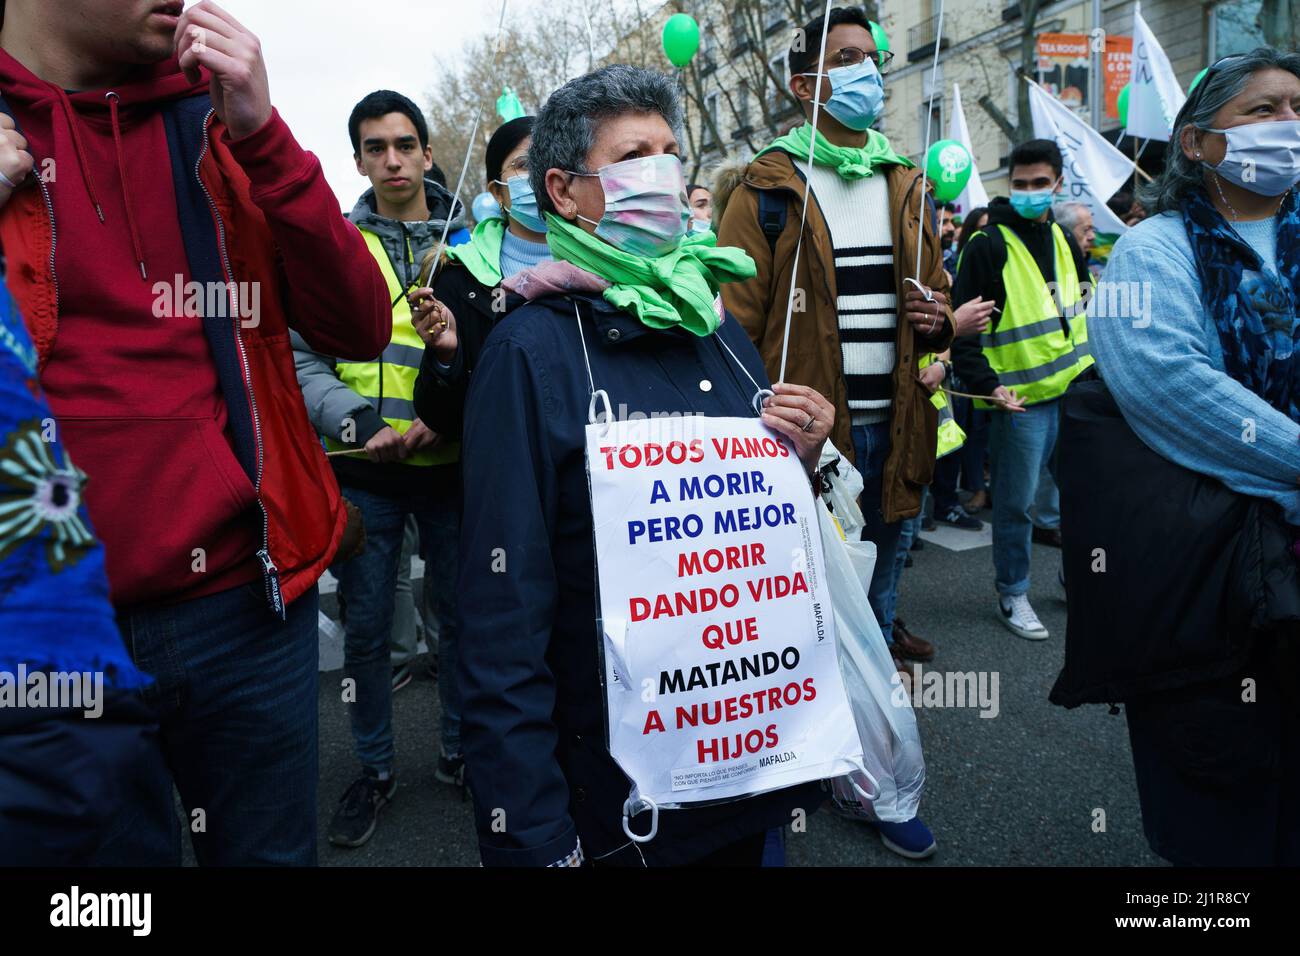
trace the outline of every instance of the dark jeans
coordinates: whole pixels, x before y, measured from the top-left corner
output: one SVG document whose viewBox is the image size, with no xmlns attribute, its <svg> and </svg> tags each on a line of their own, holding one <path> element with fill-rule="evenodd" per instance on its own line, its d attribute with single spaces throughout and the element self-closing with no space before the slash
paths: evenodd
<svg viewBox="0 0 1300 956">
<path fill-rule="evenodd" d="M 432 608 L 439 621 L 439 691 L 442 707 L 442 747 L 450 754 L 460 753 L 460 701 L 456 679 L 458 620 L 455 605 L 456 556 L 460 509 L 459 497 L 442 495 L 383 495 L 344 484 L 342 492 L 361 512 L 367 540 L 360 554 L 333 567 L 347 611 L 345 626 L 345 677 L 354 680 L 355 698 L 348 704 L 357 756 L 365 769 L 380 776 L 392 772 L 395 754 L 392 720 L 392 674 L 390 644 L 399 558 L 407 515 L 413 515 L 418 524 L 426 577 L 433 579 Z"/>
<path fill-rule="evenodd" d="M 954 417 L 967 436 L 965 443 L 953 456 L 960 458 L 961 479 L 960 484 L 964 490 L 973 493 L 987 489 L 984 475 L 988 447 L 990 414 L 988 410 L 977 408 L 972 400 L 963 398 L 953 398 Z"/>
<path fill-rule="evenodd" d="M 887 643 L 892 645 L 892 630 L 896 592 L 894 569 L 902 522 L 885 523 L 882 512 L 883 468 L 890 449 L 889 422 L 853 427 L 851 431 L 857 466 L 863 477 L 864 488 L 859 501 L 865 524 L 861 538 L 876 544 L 877 554 L 868 594 L 870 604 Z"/>
<path fill-rule="evenodd" d="M 317 594 L 314 589 L 288 606 L 284 622 L 270 614 L 260 581 L 177 605 L 142 609 L 118 615 L 118 623 L 136 666 L 156 680 L 140 693 L 161 728 L 155 745 L 127 785 L 128 797 L 96 862 L 105 865 L 180 865 L 182 824 L 189 829 L 196 858 L 201 865 L 315 865 L 317 844 L 318 706 Z M 173 785 L 179 792 L 188 819 L 177 821 Z"/>
</svg>

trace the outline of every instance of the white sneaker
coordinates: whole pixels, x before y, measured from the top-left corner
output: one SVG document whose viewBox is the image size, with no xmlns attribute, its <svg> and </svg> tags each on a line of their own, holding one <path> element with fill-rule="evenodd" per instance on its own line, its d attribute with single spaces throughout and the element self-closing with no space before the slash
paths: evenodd
<svg viewBox="0 0 1300 956">
<path fill-rule="evenodd" d="M 1025 595 L 1018 595 L 1007 597 L 999 597 L 1000 616 L 1004 623 L 1013 633 L 1028 640 L 1046 640 L 1050 634 L 1040 621 Z"/>
</svg>

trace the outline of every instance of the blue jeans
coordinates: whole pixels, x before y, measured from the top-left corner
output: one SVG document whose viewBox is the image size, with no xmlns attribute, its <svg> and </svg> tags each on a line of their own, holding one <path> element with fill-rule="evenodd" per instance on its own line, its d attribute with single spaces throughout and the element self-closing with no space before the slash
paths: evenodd
<svg viewBox="0 0 1300 956">
<path fill-rule="evenodd" d="M 455 677 L 457 624 L 454 588 L 460 508 L 459 500 L 442 495 L 383 495 L 344 484 L 342 494 L 361 511 L 366 538 L 362 553 L 333 567 L 346 608 L 344 655 L 344 676 L 354 681 L 355 698 L 348 704 L 357 756 L 365 769 L 377 775 L 388 775 L 393 769 L 395 751 L 392 721 L 392 672 L 390 642 L 395 605 L 398 563 L 407 515 L 414 515 L 419 529 L 426 576 L 435 582 L 433 611 L 439 619 L 439 690 L 442 701 L 442 743 L 449 753 L 459 753 L 460 709 Z"/>
<path fill-rule="evenodd" d="M 1040 528 L 1054 530 L 1060 528 L 1059 492 L 1050 468 L 1046 466 L 1040 472 L 1037 491 L 1034 498 L 1033 523 Z"/>
<path fill-rule="evenodd" d="M 860 503 L 865 523 L 861 538 L 876 544 L 877 555 L 868 594 L 870 604 L 887 643 L 892 645 L 892 631 L 895 596 L 895 564 L 903 521 L 885 523 L 881 509 L 884 465 L 890 449 L 889 422 L 882 423 L 853 427 L 851 431 L 857 466 L 863 477 L 864 485 Z"/>
<path fill-rule="evenodd" d="M 990 416 L 990 447 L 993 506 L 992 540 L 996 590 L 1000 596 L 1025 595 L 1029 590 L 1032 524 L 1030 510 L 1038 490 L 1040 472 L 1046 468 L 1055 473 L 1054 453 L 1058 430 L 1059 402 L 1054 400 L 1027 407 L 1023 413 L 992 412 Z"/>
<path fill-rule="evenodd" d="M 173 606 L 148 608 L 119 614 L 118 623 L 136 666 L 156 679 L 140 695 L 161 726 L 154 748 L 127 785 L 129 794 L 95 863 L 118 866 L 179 866 L 182 860 L 181 825 L 190 831 L 195 856 L 201 865 L 315 865 L 317 850 L 318 699 L 317 660 L 318 597 L 315 588 L 286 607 L 285 622 L 270 613 L 259 581 Z M 189 818 L 176 820 L 173 782 Z"/>
</svg>

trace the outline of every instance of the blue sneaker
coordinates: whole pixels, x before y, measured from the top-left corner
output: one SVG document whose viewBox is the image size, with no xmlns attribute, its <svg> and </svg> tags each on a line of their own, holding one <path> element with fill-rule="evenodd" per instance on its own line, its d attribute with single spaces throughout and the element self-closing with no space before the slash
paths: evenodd
<svg viewBox="0 0 1300 956">
<path fill-rule="evenodd" d="M 918 860 L 930 857 L 937 851 L 937 845 L 932 833 L 924 823 L 916 817 L 905 823 L 874 822 L 870 824 L 876 828 L 885 847 L 897 854 L 909 859 Z"/>
</svg>

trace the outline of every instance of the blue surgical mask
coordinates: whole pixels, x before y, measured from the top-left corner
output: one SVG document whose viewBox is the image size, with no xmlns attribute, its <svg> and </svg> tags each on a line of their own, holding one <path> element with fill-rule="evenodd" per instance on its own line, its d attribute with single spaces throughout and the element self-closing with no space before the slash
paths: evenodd
<svg viewBox="0 0 1300 956">
<path fill-rule="evenodd" d="M 536 196 L 528 176 L 520 174 L 511 177 L 506 182 L 494 181 L 495 183 L 508 187 L 510 197 L 510 207 L 507 211 L 509 216 L 514 219 L 523 227 L 537 233 L 546 233 L 547 227 L 541 217 Z"/>
<path fill-rule="evenodd" d="M 1010 203 L 1018 214 L 1028 220 L 1036 220 L 1053 205 L 1055 194 L 1052 188 L 1038 190 L 1010 190 Z"/>
<path fill-rule="evenodd" d="M 869 58 L 858 65 L 832 68 L 825 74 L 831 82 L 832 96 L 822 107 L 835 119 L 849 129 L 860 132 L 869 129 L 881 112 L 884 98 L 883 81 L 875 63 Z M 805 73 L 804 76 L 821 76 L 816 73 Z"/>
<path fill-rule="evenodd" d="M 1267 121 L 1245 124 L 1225 129 L 1209 129 L 1205 131 L 1223 134 L 1228 142 L 1224 160 L 1216 166 L 1202 163 L 1231 182 L 1262 196 L 1274 197 L 1284 194 L 1300 181 L 1300 120 L 1286 121 Z"/>
<path fill-rule="evenodd" d="M 688 224 L 688 232 L 691 234 L 703 233 L 712 231 L 710 223 L 692 217 Z"/>
<path fill-rule="evenodd" d="M 675 250 L 687 232 L 690 215 L 686 193 L 686 183 L 680 158 L 672 154 L 658 154 L 603 166 L 595 173 L 573 173 L 582 176 L 599 176 L 605 195 L 605 213 L 598 222 L 579 216 L 583 221 L 596 225 L 595 234 L 620 250 L 647 258 L 657 258 Z"/>
</svg>

